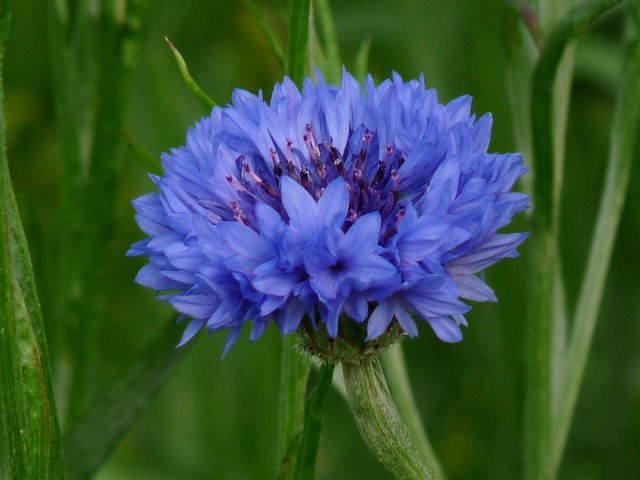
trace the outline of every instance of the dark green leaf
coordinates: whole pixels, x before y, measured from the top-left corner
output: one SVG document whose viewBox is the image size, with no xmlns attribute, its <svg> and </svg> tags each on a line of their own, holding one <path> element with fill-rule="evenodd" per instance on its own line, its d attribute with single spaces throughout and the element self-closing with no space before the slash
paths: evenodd
<svg viewBox="0 0 640 480">
<path fill-rule="evenodd" d="M 102 464 L 122 437 L 137 419 L 144 408 L 166 382 L 178 363 L 185 355 L 189 347 L 175 349 L 179 336 L 173 318 L 152 343 L 139 354 L 90 406 L 85 415 L 78 420 L 64 437 L 64 449 L 69 479 L 78 480 L 89 478 Z"/>
<path fill-rule="evenodd" d="M 8 38 L 9 34 L 11 25 L 12 16 L 12 12 L 14 4 L 14 0 L 3 0 L 0 4 L 0 41 L 5 42 Z"/>
</svg>

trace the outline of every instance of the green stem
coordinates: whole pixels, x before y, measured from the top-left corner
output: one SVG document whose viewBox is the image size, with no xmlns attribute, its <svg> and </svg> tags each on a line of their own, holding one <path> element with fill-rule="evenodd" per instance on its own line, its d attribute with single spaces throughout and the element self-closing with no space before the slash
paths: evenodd
<svg viewBox="0 0 640 480">
<path fill-rule="evenodd" d="M 553 449 L 553 418 L 554 406 L 560 403 L 559 395 L 554 395 L 553 386 L 558 383 L 553 368 L 559 365 L 553 361 L 554 348 L 558 343 L 555 338 L 563 330 L 556 324 L 563 319 L 556 317 L 561 278 L 559 269 L 560 259 L 558 248 L 558 225 L 562 163 L 562 135 L 556 135 L 556 128 L 563 128 L 563 124 L 558 122 L 558 71 L 569 43 L 588 28 L 600 14 L 621 1 L 619 0 L 592 0 L 583 3 L 566 15 L 547 39 L 533 73 L 532 84 L 531 113 L 534 183 L 533 188 L 535 207 L 532 229 L 533 264 L 531 317 L 528 328 L 528 376 L 525 415 L 525 437 L 524 446 L 526 479 L 553 479 L 555 472 L 552 465 Z M 563 78 L 571 72 L 564 71 Z"/>
<path fill-rule="evenodd" d="M 324 363 L 319 367 L 318 376 L 316 380 L 314 389 L 310 392 L 305 403 L 304 414 L 304 423 L 298 444 L 297 451 L 291 470 L 285 474 L 285 478 L 294 480 L 305 479 L 310 479 L 314 477 L 316 461 L 320 440 L 320 435 L 324 418 L 324 412 L 323 407 L 324 399 L 332 384 L 333 375 L 335 364 L 329 363 Z"/>
<path fill-rule="evenodd" d="M 532 248 L 532 265 L 533 265 L 531 318 L 528 324 L 527 349 L 528 371 L 527 390 L 525 408 L 525 437 L 524 442 L 525 479 L 550 479 L 549 470 L 551 427 L 551 404 L 553 379 L 552 372 L 553 334 L 552 324 L 554 289 L 553 275 L 555 263 L 557 262 L 557 247 L 555 234 L 542 230 L 534 233 Z"/>
<path fill-rule="evenodd" d="M 553 102 L 556 74 L 568 44 L 574 39 L 588 29 L 595 19 L 599 17 L 603 12 L 620 3 L 623 0 L 592 0 L 583 3 L 569 13 L 552 33 L 545 43 L 544 49 L 533 72 L 531 106 L 533 153 L 535 179 L 534 192 L 536 204 L 536 215 L 543 228 L 551 225 L 554 195 L 556 180 L 554 173 L 554 154 L 555 150 L 553 130 L 555 126 Z"/>
<path fill-rule="evenodd" d="M 445 475 L 425 432 L 421 418 L 415 402 L 408 376 L 401 343 L 396 343 L 388 348 L 381 356 L 384 370 L 388 379 L 389 387 L 395 399 L 399 411 L 413 437 L 417 442 L 428 463 L 432 466 L 434 471 L 440 478 L 444 479 Z"/>
<path fill-rule="evenodd" d="M 311 367 L 311 361 L 309 357 L 301 353 L 297 346 L 297 335 L 290 334 L 283 337 L 282 344 L 279 413 L 278 458 L 278 471 L 286 471 L 290 468 L 295 456 L 294 437 L 303 430 L 304 422 L 304 400 L 307 382 Z"/>
<path fill-rule="evenodd" d="M 282 346 L 279 409 L 278 462 L 277 472 L 287 472 L 294 461 L 296 453 L 296 445 L 295 438 L 304 428 L 305 393 L 311 366 L 311 359 L 300 352 L 297 346 L 297 336 L 290 334 L 283 337 Z M 285 72 L 297 86 L 301 89 L 307 63 L 307 50 L 309 39 L 310 0 L 293 0 L 291 6 L 287 64 Z"/>
<path fill-rule="evenodd" d="M 347 396 L 358 428 L 363 438 L 386 468 L 398 479 L 439 479 L 433 467 L 424 459 L 420 450 L 413 440 L 409 430 L 401 418 L 387 386 L 380 363 L 377 358 L 351 363 L 346 362 L 342 364 L 343 373 L 347 389 Z"/>
<path fill-rule="evenodd" d="M 634 37 L 627 50 L 623 75 L 612 126 L 608 166 L 605 183 L 586 269 L 577 304 L 572 332 L 567 354 L 562 394 L 554 425 L 552 468 L 555 473 L 559 465 L 566 441 L 586 364 L 600 305 L 616 234 L 623 208 L 629 181 L 638 123 L 640 115 L 640 105 L 637 100 L 640 96 L 640 42 L 637 37 L 640 26 L 640 3 L 633 2 L 631 15 Z"/>
</svg>

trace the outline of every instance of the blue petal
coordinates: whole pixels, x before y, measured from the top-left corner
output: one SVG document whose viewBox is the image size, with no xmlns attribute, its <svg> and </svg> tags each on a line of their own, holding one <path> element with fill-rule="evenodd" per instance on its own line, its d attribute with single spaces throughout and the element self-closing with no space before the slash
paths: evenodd
<svg viewBox="0 0 640 480">
<path fill-rule="evenodd" d="M 337 178 L 327 185 L 318 203 L 318 210 L 321 216 L 321 222 L 322 227 L 329 227 L 340 228 L 345 220 L 349 205 L 349 192 L 345 181 L 341 178 Z"/>
<path fill-rule="evenodd" d="M 351 292 L 353 293 L 349 296 L 344 305 L 345 311 L 347 315 L 359 323 L 363 322 L 367 319 L 368 311 L 368 302 L 364 296 L 355 292 Z"/>
<path fill-rule="evenodd" d="M 486 301 L 497 302 L 498 300 L 493 290 L 482 280 L 473 274 L 453 274 L 452 276 L 457 285 L 459 291 L 460 297 L 479 302 Z"/>
<path fill-rule="evenodd" d="M 374 339 L 385 333 L 392 319 L 392 300 L 384 300 L 373 311 L 368 321 L 367 328 L 367 336 L 366 340 L 369 341 Z"/>
<path fill-rule="evenodd" d="M 211 297 L 203 295 L 184 295 L 180 296 L 174 296 L 170 299 L 170 303 L 180 312 L 190 317 L 202 319 L 205 319 L 211 316 L 215 311 L 217 307 L 216 301 Z"/>
<path fill-rule="evenodd" d="M 414 320 L 407 310 L 401 307 L 397 306 L 394 310 L 395 316 L 401 328 L 406 332 L 408 336 L 413 337 L 418 336 L 418 331 L 417 326 Z"/>
<path fill-rule="evenodd" d="M 193 319 L 188 325 L 185 330 L 179 343 L 175 348 L 178 348 L 184 345 L 190 341 L 202 328 L 206 322 L 206 319 Z"/>
<path fill-rule="evenodd" d="M 450 317 L 437 317 L 433 318 L 429 318 L 428 322 L 440 340 L 451 343 L 455 343 L 461 341 L 463 337 L 460 327 Z"/>
<path fill-rule="evenodd" d="M 316 236 L 320 228 L 315 221 L 316 213 L 318 209 L 316 202 L 306 190 L 298 183 L 288 177 L 282 177 L 281 181 L 282 203 L 289 217 L 289 226 L 299 231 L 302 238 L 307 239 Z"/>
</svg>

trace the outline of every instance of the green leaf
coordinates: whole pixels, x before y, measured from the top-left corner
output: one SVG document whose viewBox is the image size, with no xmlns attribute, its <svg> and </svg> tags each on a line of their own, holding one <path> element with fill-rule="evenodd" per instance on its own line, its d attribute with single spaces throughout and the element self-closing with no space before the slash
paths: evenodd
<svg viewBox="0 0 640 480">
<path fill-rule="evenodd" d="M 289 33 L 288 58 L 287 64 L 286 73 L 298 87 L 301 87 L 306 72 L 307 60 L 307 49 L 309 41 L 310 7 L 310 0 L 292 0 Z"/>
<path fill-rule="evenodd" d="M 40 307 L 36 292 L 32 266 L 9 174 L 6 153 L 2 79 L 0 75 L 0 413 L 1 438 L 3 478 L 22 479 L 64 478 L 65 476 L 54 392 Z M 0 72 L 5 48 L 0 44 Z"/>
<path fill-rule="evenodd" d="M 330 5 L 328 0 L 316 0 L 313 5 L 319 22 L 324 53 L 326 64 L 323 74 L 327 82 L 337 84 L 339 83 L 342 75 L 342 65 L 339 52 L 339 45 Z"/>
<path fill-rule="evenodd" d="M 192 77 L 184 59 L 178 50 L 166 36 L 165 39 L 177 63 L 186 85 L 192 92 L 206 107 L 210 109 L 216 106 L 215 102 L 205 93 Z"/>
<path fill-rule="evenodd" d="M 243 0 L 243 2 L 255 20 L 266 39 L 278 63 L 283 70 L 285 69 L 285 65 L 286 59 L 284 50 L 273 29 L 269 25 L 253 1 L 249 0 Z"/>
<path fill-rule="evenodd" d="M 145 407 L 169 378 L 180 360 L 184 358 L 190 347 L 175 348 L 179 338 L 174 317 L 142 352 L 137 355 L 123 371 L 88 408 L 84 416 L 80 417 L 64 436 L 64 452 L 69 478 L 73 480 L 87 479 L 102 465 L 119 441 L 138 418 Z"/>
<path fill-rule="evenodd" d="M 5 42 L 8 38 L 10 30 L 12 17 L 12 13 L 14 4 L 14 0 L 3 0 L 0 4 L 0 41 Z"/>
</svg>

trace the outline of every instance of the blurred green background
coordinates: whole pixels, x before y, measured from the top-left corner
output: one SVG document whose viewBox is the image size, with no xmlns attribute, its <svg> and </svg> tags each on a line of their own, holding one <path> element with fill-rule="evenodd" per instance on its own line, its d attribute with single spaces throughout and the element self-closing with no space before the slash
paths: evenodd
<svg viewBox="0 0 640 480">
<path fill-rule="evenodd" d="M 129 478 L 146 479 L 271 479 L 275 474 L 280 335 L 272 325 L 260 341 L 248 345 L 248 331 L 221 362 L 225 334 L 199 339 L 158 397 L 150 405 L 96 477 L 100 480 Z M 525 242 L 521 259 L 503 261 L 485 274 L 501 301 L 497 304 L 474 304 L 462 344 L 442 344 L 424 324 L 419 338 L 404 343 L 411 381 L 426 429 L 451 479 L 511 479 L 520 477 L 523 414 L 528 254 Z M 495 0 L 421 1 L 332 1 L 343 62 L 350 67 L 363 40 L 371 39 L 370 71 L 378 81 L 397 71 L 407 80 L 425 72 L 427 86 L 436 88 L 443 103 L 469 92 L 474 98 L 475 113 L 494 113 L 493 151 L 516 151 L 508 102 L 504 40 L 505 2 Z M 185 87 L 163 36 L 169 37 L 183 55 L 200 86 L 219 104 L 226 105 L 235 87 L 264 92 L 267 97 L 282 74 L 254 20 L 241 2 L 191 0 L 150 2 L 150 14 L 133 79 L 126 125 L 128 135 L 154 157 L 184 143 L 187 128 L 207 112 Z M 640 478 L 640 252 L 640 170 L 636 165 L 611 267 L 597 331 L 560 478 Z M 64 408 L 69 369 L 66 345 L 84 338 L 69 338 L 54 320 L 57 274 L 51 267 L 58 248 L 59 194 L 59 141 L 54 112 L 52 69 L 47 39 L 47 12 L 41 0 L 16 1 L 12 31 L 6 50 L 5 72 L 9 162 L 32 253 L 54 369 L 60 410 Z M 620 66 L 622 19 L 614 11 L 579 44 L 569 126 L 561 238 L 570 307 L 575 301 L 593 224 L 606 161 L 613 94 Z M 108 313 L 99 323 L 98 366 L 93 373 L 96 391 L 103 389 L 164 324 L 172 310 L 132 281 L 144 260 L 123 257 L 130 244 L 143 237 L 134 221 L 130 201 L 153 188 L 140 161 L 128 155 L 115 206 L 117 224 L 105 256 L 108 280 L 101 297 Z M 317 479 L 390 478 L 361 442 L 345 400 L 333 390 L 326 399 L 326 416 L 317 463 Z M 284 3 L 258 2 L 285 41 Z M 527 230 L 524 215 L 509 230 Z M 176 344 L 183 327 L 175 326 Z"/>
</svg>

